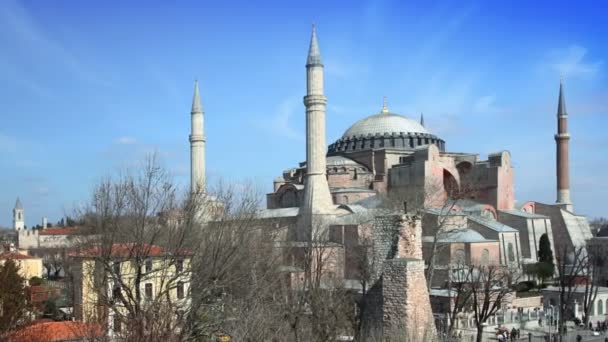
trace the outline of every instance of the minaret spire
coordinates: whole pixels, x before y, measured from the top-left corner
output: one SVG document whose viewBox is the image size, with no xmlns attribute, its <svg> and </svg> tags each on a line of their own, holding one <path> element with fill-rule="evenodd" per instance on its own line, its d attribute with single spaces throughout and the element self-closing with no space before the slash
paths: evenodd
<svg viewBox="0 0 608 342">
<path fill-rule="evenodd" d="M 326 139 L 326 104 L 327 100 L 324 95 L 323 66 L 315 26 L 313 25 L 306 66 L 307 84 L 307 95 L 303 98 L 306 109 L 306 170 L 304 194 L 300 212 L 305 215 L 325 213 L 331 210 L 333 204 L 326 176 L 326 154 L 327 150 Z"/>
<path fill-rule="evenodd" d="M 20 231 L 25 229 L 24 215 L 24 209 L 19 197 L 17 197 L 14 209 L 13 210 L 13 229 L 17 231 Z"/>
<path fill-rule="evenodd" d="M 558 102 L 557 119 L 558 123 L 557 132 L 555 136 L 556 144 L 556 164 L 557 186 L 557 204 L 562 206 L 569 211 L 573 211 L 573 208 L 570 196 L 569 179 L 569 142 L 570 136 L 568 132 L 568 116 L 566 108 L 563 81 L 563 76 L 560 80 L 559 98 Z"/>
<path fill-rule="evenodd" d="M 205 191 L 205 146 L 206 140 L 204 132 L 204 114 L 199 92 L 198 81 L 195 81 L 191 113 L 191 134 L 189 138 L 191 151 L 191 192 L 194 193 L 201 191 Z"/>
<path fill-rule="evenodd" d="M 421 111 L 420 118 L 420 125 L 424 127 L 425 127 L 424 117 L 422 112 Z"/>
</svg>

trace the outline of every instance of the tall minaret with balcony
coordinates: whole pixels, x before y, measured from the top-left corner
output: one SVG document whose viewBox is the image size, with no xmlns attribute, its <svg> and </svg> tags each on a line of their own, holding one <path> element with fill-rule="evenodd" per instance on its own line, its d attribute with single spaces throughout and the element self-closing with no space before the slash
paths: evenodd
<svg viewBox="0 0 608 342">
<path fill-rule="evenodd" d="M 198 81 L 195 81 L 194 92 L 191 113 L 191 134 L 189 137 L 191 153 L 191 193 L 204 192 L 205 190 L 205 148 L 206 140 L 204 132 L 204 115 L 199 93 Z"/>
<path fill-rule="evenodd" d="M 557 134 L 555 135 L 556 147 L 557 198 L 557 204 L 572 212 L 573 208 L 570 195 L 569 176 L 569 142 L 570 136 L 568 132 L 568 116 L 566 107 L 563 83 L 563 78 L 560 83 L 557 117 Z"/>
<path fill-rule="evenodd" d="M 306 109 L 306 172 L 304 184 L 304 194 L 300 212 L 304 214 L 323 214 L 331 210 L 333 204 L 326 176 L 326 154 L 327 150 L 326 139 L 326 107 L 327 99 L 324 95 L 324 74 L 320 51 L 315 28 L 313 25 L 306 66 L 307 84 L 307 95 L 303 98 Z"/>
</svg>

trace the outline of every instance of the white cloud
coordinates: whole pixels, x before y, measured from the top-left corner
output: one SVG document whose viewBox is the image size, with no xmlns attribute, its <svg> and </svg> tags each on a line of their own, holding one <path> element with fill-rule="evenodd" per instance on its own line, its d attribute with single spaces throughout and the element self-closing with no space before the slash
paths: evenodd
<svg viewBox="0 0 608 342">
<path fill-rule="evenodd" d="M 565 49 L 553 51 L 550 64 L 549 64 L 552 69 L 567 77 L 587 77 L 596 75 L 604 62 L 600 60 L 596 61 L 588 61 L 587 49 L 578 45 L 572 45 Z"/>
<path fill-rule="evenodd" d="M 116 144 L 123 145 L 132 145 L 138 142 L 137 141 L 134 137 L 123 136 L 125 137 L 120 137 L 114 140 L 115 145 Z"/>
</svg>

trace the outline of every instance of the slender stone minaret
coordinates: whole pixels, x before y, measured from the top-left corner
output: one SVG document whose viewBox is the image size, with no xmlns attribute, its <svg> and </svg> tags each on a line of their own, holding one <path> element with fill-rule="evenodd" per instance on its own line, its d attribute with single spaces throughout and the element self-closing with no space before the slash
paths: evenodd
<svg viewBox="0 0 608 342">
<path fill-rule="evenodd" d="M 13 210 L 13 229 L 17 231 L 20 231 L 25 229 L 24 216 L 24 209 L 21 202 L 19 198 L 17 198 L 15 206 Z"/>
<path fill-rule="evenodd" d="M 423 114 L 421 111 L 420 120 L 420 125 L 424 127 L 425 127 L 424 118 Z"/>
<path fill-rule="evenodd" d="M 195 82 L 194 92 L 191 113 L 191 134 L 189 138 L 191 150 L 191 190 L 193 193 L 205 190 L 205 147 L 206 140 L 204 132 L 204 115 L 199 93 L 198 81 Z"/>
<path fill-rule="evenodd" d="M 325 121 L 327 100 L 324 95 L 323 67 L 315 27 L 313 26 L 306 67 L 307 81 L 307 94 L 304 98 L 304 103 L 306 107 L 306 170 L 304 196 L 301 208 L 301 213 L 326 213 L 331 210 L 333 204 L 326 176 L 326 132 Z"/>
<path fill-rule="evenodd" d="M 557 194 L 557 204 L 562 206 L 569 211 L 573 211 L 573 208 L 570 196 L 569 177 L 569 142 L 570 136 L 568 132 L 568 116 L 566 108 L 564 91 L 563 90 L 563 78 L 560 82 L 559 98 L 557 115 L 558 121 L 557 134 L 555 135 L 556 147 Z"/>
</svg>

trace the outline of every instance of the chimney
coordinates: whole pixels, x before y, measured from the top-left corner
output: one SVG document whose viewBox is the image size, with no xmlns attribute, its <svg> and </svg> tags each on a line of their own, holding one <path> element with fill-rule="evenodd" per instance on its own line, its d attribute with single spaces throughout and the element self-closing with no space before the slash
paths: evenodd
<svg viewBox="0 0 608 342">
<path fill-rule="evenodd" d="M 48 222 L 47 217 L 43 217 L 42 220 L 42 229 L 46 229 L 47 228 L 47 224 Z"/>
</svg>

